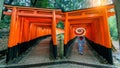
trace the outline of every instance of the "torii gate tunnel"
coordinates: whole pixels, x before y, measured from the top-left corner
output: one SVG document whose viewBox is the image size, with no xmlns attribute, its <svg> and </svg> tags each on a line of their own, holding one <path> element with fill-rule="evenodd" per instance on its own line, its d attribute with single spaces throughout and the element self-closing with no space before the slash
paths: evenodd
<svg viewBox="0 0 120 68">
<path fill-rule="evenodd" d="M 39 38 L 42 38 L 48 36 L 52 36 L 53 50 L 53 54 L 56 59 L 57 55 L 57 48 L 56 29 L 56 24 L 61 20 L 63 21 L 65 26 L 64 29 L 64 56 L 66 56 L 68 48 L 74 40 L 76 38 L 76 34 L 74 33 L 75 29 L 81 27 L 86 29 L 86 35 L 85 35 L 88 42 L 95 50 L 100 55 L 108 61 L 108 63 L 113 64 L 111 46 L 111 41 L 109 29 L 108 22 L 108 17 L 114 15 L 114 12 L 109 12 L 109 8 L 110 9 L 115 7 L 112 5 L 99 7 L 87 9 L 79 10 L 68 12 L 62 12 L 61 10 L 53 9 L 37 8 L 25 7 L 13 6 L 5 5 L 6 8 L 12 11 L 10 12 L 4 12 L 4 14 L 12 16 L 11 17 L 10 32 L 9 36 L 8 47 L 7 62 L 17 57 L 23 52 L 33 45 L 35 40 Z"/>
</svg>

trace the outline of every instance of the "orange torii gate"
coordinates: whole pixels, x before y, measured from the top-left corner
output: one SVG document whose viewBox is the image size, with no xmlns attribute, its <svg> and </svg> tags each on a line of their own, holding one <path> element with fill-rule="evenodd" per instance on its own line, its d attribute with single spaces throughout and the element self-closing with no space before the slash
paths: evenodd
<svg viewBox="0 0 120 68">
<path fill-rule="evenodd" d="M 107 63 L 113 64 L 112 57 L 111 45 L 111 41 L 109 29 L 108 22 L 108 17 L 114 15 L 114 12 L 110 12 L 109 10 L 115 7 L 112 5 L 107 5 L 109 6 L 104 6 L 93 8 L 81 10 L 78 10 L 69 12 L 65 12 L 65 17 L 63 21 L 64 21 L 65 26 L 64 37 L 65 37 L 64 42 L 64 56 L 68 55 L 67 54 L 67 50 L 71 44 L 69 43 L 73 42 L 73 39 L 74 41 L 76 35 L 75 35 L 74 31 L 75 33 L 75 28 L 77 28 L 81 27 L 86 29 L 86 35 L 85 35 L 87 40 L 88 40 L 91 45 L 98 53 L 99 54 L 109 62 Z"/>
<path fill-rule="evenodd" d="M 71 44 L 74 40 L 76 36 L 74 32 L 75 30 L 75 28 L 77 28 L 81 27 L 86 29 L 86 38 L 94 49 L 104 58 L 111 64 L 113 63 L 112 58 L 111 45 L 111 41 L 108 24 L 107 18 L 110 16 L 114 15 L 114 12 L 109 12 L 108 10 L 114 7 L 113 5 L 105 6 L 94 8 L 86 9 L 82 10 L 78 10 L 69 12 L 61 12 L 60 10 L 50 9 L 36 8 L 24 7 L 12 6 L 4 5 L 10 10 L 12 10 L 12 12 L 4 12 L 4 14 L 9 15 L 11 15 L 12 18 L 11 19 L 10 33 L 8 45 L 8 57 L 7 61 L 11 60 L 16 57 L 22 52 L 25 51 L 20 49 L 24 48 L 22 49 L 27 49 L 31 44 L 35 43 L 32 41 L 35 40 L 39 37 L 43 37 L 51 34 L 52 35 L 53 45 L 53 54 L 56 59 L 57 55 L 57 49 L 56 32 L 56 23 L 60 20 L 62 20 L 63 21 L 65 26 L 64 31 L 64 56 L 68 55 L 67 54 L 67 50 Z M 18 49 L 16 52 L 16 48 Z M 28 45 L 28 47 L 25 46 Z"/>
<path fill-rule="evenodd" d="M 4 14 L 12 16 L 11 17 L 10 32 L 8 44 L 8 49 L 7 62 L 18 56 L 32 45 L 35 42 L 32 40 L 35 40 L 40 37 L 40 38 L 43 37 L 50 35 L 52 35 L 53 44 L 53 48 L 56 53 L 58 52 L 56 51 L 55 50 L 57 50 L 56 44 L 57 46 L 56 33 L 56 23 L 61 19 L 60 12 L 61 14 L 61 10 L 48 9 L 38 8 L 25 7 L 13 6 L 5 5 L 6 8 L 12 11 L 13 12 L 4 12 Z M 55 56 L 56 58 L 57 54 L 54 54 L 54 58 Z"/>
</svg>

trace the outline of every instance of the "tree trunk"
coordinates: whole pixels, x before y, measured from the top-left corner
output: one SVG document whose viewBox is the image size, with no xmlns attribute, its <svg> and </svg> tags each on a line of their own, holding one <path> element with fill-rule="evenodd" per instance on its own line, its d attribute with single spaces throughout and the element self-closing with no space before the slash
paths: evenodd
<svg viewBox="0 0 120 68">
<path fill-rule="evenodd" d="M 119 45 L 120 43 L 120 26 L 119 28 L 120 24 L 120 0 L 114 0 L 115 9 L 117 22 L 118 34 L 119 38 L 118 36 L 119 40 Z M 119 48 L 120 50 L 120 45 Z"/>
<path fill-rule="evenodd" d="M 30 6 L 35 7 L 37 2 L 39 1 L 37 0 L 30 0 L 31 2 Z"/>
<path fill-rule="evenodd" d="M 4 2 L 4 0 L 0 0 L 0 20 L 1 22 L 2 12 Z"/>
</svg>

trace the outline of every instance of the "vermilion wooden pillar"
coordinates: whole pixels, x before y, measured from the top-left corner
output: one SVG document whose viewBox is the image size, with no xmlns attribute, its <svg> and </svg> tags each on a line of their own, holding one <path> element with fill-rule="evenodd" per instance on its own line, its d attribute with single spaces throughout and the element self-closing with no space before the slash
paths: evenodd
<svg viewBox="0 0 120 68">
<path fill-rule="evenodd" d="M 103 18 L 103 22 L 104 26 L 103 27 L 105 32 L 104 33 L 104 39 L 106 50 L 107 57 L 106 55 L 103 55 L 103 57 L 105 57 L 108 62 L 108 63 L 113 64 L 112 52 L 111 43 L 110 32 L 109 28 L 108 21 L 107 9 L 106 8 L 102 9 L 104 10 L 103 13 L 104 14 Z"/>
<path fill-rule="evenodd" d="M 20 30 L 19 39 L 19 43 L 20 43 L 24 42 L 22 41 L 23 37 L 23 27 L 24 21 L 24 17 L 21 17 L 20 26 Z"/>
<path fill-rule="evenodd" d="M 100 26 L 100 30 L 101 34 L 100 32 L 101 36 L 101 41 L 100 39 L 101 42 L 99 43 L 104 44 L 104 34 L 103 29 L 104 31 L 103 24 L 100 22 L 104 22 L 102 20 L 104 19 L 99 18 Z"/>
<path fill-rule="evenodd" d="M 56 60 L 57 56 L 57 45 L 56 32 L 56 14 L 54 9 L 52 12 L 52 17 L 53 15 L 52 20 L 52 33 L 51 31 L 52 35 L 53 45 L 53 55 Z"/>
<path fill-rule="evenodd" d="M 103 12 L 104 16 L 103 17 L 103 21 L 104 27 L 103 27 L 105 32 L 104 33 L 105 39 L 107 40 L 104 40 L 105 42 L 106 47 L 111 48 L 111 41 L 109 28 L 108 24 L 108 20 L 107 9 L 106 8 L 102 9 L 105 10 Z"/>
<path fill-rule="evenodd" d="M 73 37 L 74 32 L 72 26 L 70 26 L 70 31 L 69 36 L 70 34 L 70 40 L 74 38 Z"/>
<path fill-rule="evenodd" d="M 56 34 L 56 17 L 55 10 L 53 10 L 52 15 L 53 16 L 52 19 L 52 36 L 54 45 L 57 45 Z"/>
<path fill-rule="evenodd" d="M 17 12 L 16 7 L 13 7 L 12 18 L 11 18 L 10 31 L 9 39 L 8 43 L 8 47 L 11 47 L 16 45 L 16 40 L 14 39 L 15 35 L 15 29 L 17 25 L 16 22 L 16 18 Z"/>
<path fill-rule="evenodd" d="M 8 51 L 6 61 L 7 63 L 10 59 L 11 61 L 15 56 L 16 58 L 16 52 L 14 52 L 14 49 L 16 48 L 14 48 L 17 44 L 17 40 L 18 42 L 17 38 L 18 38 L 16 34 L 17 26 L 17 21 L 16 23 L 17 15 L 17 10 L 16 9 L 18 8 L 14 7 L 13 8 L 12 17 L 11 18 L 10 31 L 8 45 Z"/>
<path fill-rule="evenodd" d="M 65 21 L 64 26 L 65 24 L 64 31 L 64 56 L 66 56 L 68 47 L 70 45 L 67 45 L 67 44 L 69 40 L 69 28 L 70 30 L 69 26 L 70 24 L 68 20 L 68 13 L 66 11 L 65 16 Z"/>
<path fill-rule="evenodd" d="M 27 20 L 25 20 L 23 24 L 24 24 L 23 27 L 23 31 L 22 29 L 23 33 L 24 42 L 27 42 L 28 40 L 29 28 L 29 23 L 28 25 L 29 21 Z"/>
<path fill-rule="evenodd" d="M 66 45 L 68 41 L 68 23 L 69 25 L 68 20 L 68 13 L 65 13 L 65 23 L 64 32 L 65 30 L 64 35 L 64 44 Z"/>
</svg>

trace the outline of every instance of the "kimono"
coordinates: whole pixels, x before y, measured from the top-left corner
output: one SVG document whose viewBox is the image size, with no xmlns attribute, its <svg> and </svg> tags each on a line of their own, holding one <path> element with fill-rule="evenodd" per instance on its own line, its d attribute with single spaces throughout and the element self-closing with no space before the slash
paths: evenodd
<svg viewBox="0 0 120 68">
<path fill-rule="evenodd" d="M 78 49 L 79 53 L 82 54 L 83 54 L 84 50 L 84 47 L 86 43 L 85 38 L 83 35 L 81 40 L 80 37 L 77 37 Z"/>
</svg>

